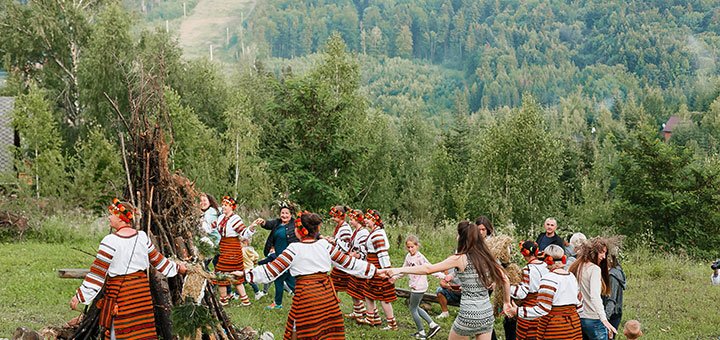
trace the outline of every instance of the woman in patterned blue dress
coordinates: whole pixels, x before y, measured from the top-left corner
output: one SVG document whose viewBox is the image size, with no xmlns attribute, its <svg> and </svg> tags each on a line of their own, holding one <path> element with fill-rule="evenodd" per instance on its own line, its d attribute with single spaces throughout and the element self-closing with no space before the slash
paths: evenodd
<svg viewBox="0 0 720 340">
<path fill-rule="evenodd" d="M 467 221 L 463 221 L 458 224 L 458 252 L 437 264 L 427 264 L 420 266 L 396 268 L 391 268 L 379 271 L 379 273 L 388 277 L 401 274 L 413 274 L 426 275 L 447 270 L 451 268 L 456 268 L 457 276 L 461 283 L 462 293 L 459 312 L 448 338 L 449 340 L 473 338 L 479 340 L 490 340 L 494 322 L 492 307 L 489 299 L 488 288 L 495 284 L 504 285 L 504 313 L 509 316 L 514 316 L 515 311 L 510 302 L 509 287 L 509 282 L 503 270 L 489 250 L 476 225 Z"/>
</svg>

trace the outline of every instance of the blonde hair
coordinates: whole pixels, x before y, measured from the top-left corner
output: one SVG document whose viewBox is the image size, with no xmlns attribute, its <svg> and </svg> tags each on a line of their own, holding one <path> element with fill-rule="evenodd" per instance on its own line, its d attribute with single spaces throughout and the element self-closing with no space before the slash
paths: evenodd
<svg viewBox="0 0 720 340">
<path fill-rule="evenodd" d="M 411 234 L 409 235 L 408 235 L 405 241 L 405 243 L 410 242 L 418 246 L 420 246 L 419 238 L 415 235 Z"/>
<path fill-rule="evenodd" d="M 562 267 L 565 267 L 561 260 L 564 255 L 564 252 L 562 248 L 558 246 L 553 244 L 546 247 L 544 251 L 545 256 L 551 257 L 555 261 L 553 265 L 548 265 L 548 269 L 550 270 Z"/>
<path fill-rule="evenodd" d="M 583 233 L 577 232 L 579 233 L 574 233 L 571 237 L 569 241 L 570 245 L 576 250 L 587 240 L 587 238 Z"/>
<path fill-rule="evenodd" d="M 631 340 L 636 339 L 643 335 L 640 322 L 636 320 L 630 320 L 625 323 L 624 328 L 623 334 L 627 337 L 626 338 Z"/>
</svg>

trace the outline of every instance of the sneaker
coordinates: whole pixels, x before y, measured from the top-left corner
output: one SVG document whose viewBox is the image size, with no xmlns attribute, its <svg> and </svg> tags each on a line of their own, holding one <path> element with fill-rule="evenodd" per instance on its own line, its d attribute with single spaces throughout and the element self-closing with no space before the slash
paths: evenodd
<svg viewBox="0 0 720 340">
<path fill-rule="evenodd" d="M 284 307 L 281 305 L 277 305 L 273 302 L 272 304 L 265 307 L 265 310 L 276 310 L 281 309 Z"/>
<path fill-rule="evenodd" d="M 397 326 L 393 327 L 394 326 L 387 325 L 382 328 L 382 330 L 389 331 L 397 331 L 398 329 L 398 327 Z"/>
<path fill-rule="evenodd" d="M 267 295 L 267 293 L 263 291 L 257 291 L 259 292 L 255 293 L 255 300 L 258 300 L 266 295 Z"/>
<path fill-rule="evenodd" d="M 235 292 L 233 292 L 231 296 L 231 299 L 234 300 L 238 300 L 240 296 Z"/>
<path fill-rule="evenodd" d="M 431 338 L 437 334 L 440 330 L 440 325 L 436 324 L 435 325 L 430 327 L 429 330 L 427 337 L 427 338 Z"/>
<path fill-rule="evenodd" d="M 416 339 L 420 339 L 424 340 L 428 338 L 426 336 L 425 334 L 418 331 L 410 336 Z"/>
<path fill-rule="evenodd" d="M 440 319 L 449 317 L 449 312 L 443 312 L 436 317 Z"/>
</svg>

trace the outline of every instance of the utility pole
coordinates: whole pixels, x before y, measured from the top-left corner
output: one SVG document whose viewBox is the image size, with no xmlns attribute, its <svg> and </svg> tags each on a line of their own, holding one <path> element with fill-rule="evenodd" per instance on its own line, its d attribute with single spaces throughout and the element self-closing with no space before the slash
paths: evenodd
<svg viewBox="0 0 720 340">
<path fill-rule="evenodd" d="M 210 48 L 210 59 L 212 62 L 213 58 L 213 46 L 211 43 Z"/>
</svg>

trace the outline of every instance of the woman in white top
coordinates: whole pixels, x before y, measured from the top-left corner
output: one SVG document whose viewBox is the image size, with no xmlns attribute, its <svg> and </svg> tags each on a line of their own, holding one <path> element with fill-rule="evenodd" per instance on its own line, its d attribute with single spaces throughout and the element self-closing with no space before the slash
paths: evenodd
<svg viewBox="0 0 720 340">
<path fill-rule="evenodd" d="M 375 266 L 346 254 L 323 238 L 317 239 L 318 231 L 322 221 L 318 214 L 303 213 L 295 222 L 295 233 L 300 242 L 291 243 L 275 260 L 246 272 L 240 271 L 233 272 L 233 274 L 244 278 L 247 282 L 266 283 L 273 281 L 287 271 L 296 278 L 296 287 L 285 330 L 284 339 L 345 339 L 343 318 L 339 305 L 339 300 L 334 290 L 328 273 L 333 265 L 352 275 L 367 278 L 374 276 L 376 271 Z"/>
<path fill-rule="evenodd" d="M 201 224 L 201 230 L 204 240 L 205 236 L 211 242 L 213 246 L 217 246 L 220 240 L 220 236 L 216 229 L 213 229 L 213 224 L 216 223 L 219 215 L 219 207 L 215 199 L 212 195 L 203 192 L 200 196 L 200 207 L 203 213 Z"/>
<path fill-rule="evenodd" d="M 242 219 L 233 211 L 238 207 L 235 200 L 229 196 L 225 196 L 222 201 L 222 206 L 223 214 L 219 216 L 217 223 L 213 224 L 213 229 L 217 229 L 221 237 L 219 244 L 219 256 L 218 261 L 215 267 L 215 272 L 229 273 L 238 270 L 244 270 L 244 262 L 240 237 L 250 238 L 254 233 L 257 219 L 247 228 Z M 220 296 L 220 304 L 227 305 L 232 296 L 228 294 L 230 282 L 226 281 L 218 281 Z M 250 301 L 245 290 L 242 278 L 235 283 L 243 306 L 250 306 Z"/>
<path fill-rule="evenodd" d="M 528 263 L 522 270 L 522 281 L 517 285 L 511 286 L 511 296 L 515 299 L 522 300 L 522 306 L 534 306 L 537 302 L 542 277 L 549 272 L 546 263 L 538 259 L 539 253 L 538 244 L 533 241 L 528 240 L 520 243 L 520 251 L 524 258 Z M 518 340 L 536 339 L 537 335 L 537 320 L 534 318 L 526 318 L 519 316 L 517 322 L 516 336 Z"/>
<path fill-rule="evenodd" d="M 532 339 L 548 340 L 552 339 L 563 340 L 582 340 L 582 332 L 578 312 L 582 312 L 582 305 L 577 282 L 575 276 L 564 269 L 566 257 L 562 248 L 556 245 L 549 245 L 545 250 L 545 262 L 549 271 L 544 275 L 540 281 L 537 300 L 534 304 L 530 304 L 519 307 L 517 312 L 518 318 L 529 320 L 537 319 L 536 335 Z"/>
<path fill-rule="evenodd" d="M 157 338 L 154 317 L 154 309 L 146 271 L 151 265 L 168 278 L 180 273 L 185 273 L 186 267 L 182 264 L 177 264 L 169 260 L 157 251 L 145 232 L 136 230 L 132 226 L 134 218 L 134 208 L 131 204 L 114 199 L 112 204 L 108 208 L 110 213 L 109 220 L 113 232 L 102 239 L 96 258 L 83 282 L 70 302 L 70 307 L 76 310 L 79 303 L 90 305 L 104 286 L 104 295 L 96 304 L 101 311 L 99 324 L 103 329 L 104 339 L 148 339 Z"/>
<path fill-rule="evenodd" d="M 605 340 L 609 338 L 608 333 L 617 334 L 616 330 L 609 322 L 605 313 L 601 295 L 609 295 L 609 272 L 606 261 L 606 256 L 608 247 L 607 242 L 604 238 L 596 237 L 582 244 L 577 250 L 577 260 L 569 267 L 569 271 L 575 275 L 578 281 L 580 291 L 583 297 L 583 310 L 580 314 L 582 327 L 583 339 L 594 340 Z"/>
</svg>

